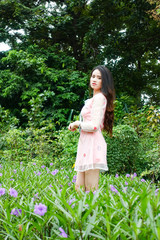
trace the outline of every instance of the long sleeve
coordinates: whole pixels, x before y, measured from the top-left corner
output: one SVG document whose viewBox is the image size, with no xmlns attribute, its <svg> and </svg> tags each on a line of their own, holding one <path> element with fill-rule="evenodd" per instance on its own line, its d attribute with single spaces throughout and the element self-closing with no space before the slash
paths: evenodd
<svg viewBox="0 0 160 240">
<path fill-rule="evenodd" d="M 91 110 L 91 118 L 90 122 L 89 120 L 81 122 L 81 128 L 83 131 L 90 132 L 94 132 L 98 130 L 101 126 L 103 124 L 102 120 L 103 122 L 104 115 L 104 111 L 106 107 L 106 103 L 107 101 L 104 95 L 102 94 L 96 94 L 93 98 L 93 104 Z"/>
</svg>

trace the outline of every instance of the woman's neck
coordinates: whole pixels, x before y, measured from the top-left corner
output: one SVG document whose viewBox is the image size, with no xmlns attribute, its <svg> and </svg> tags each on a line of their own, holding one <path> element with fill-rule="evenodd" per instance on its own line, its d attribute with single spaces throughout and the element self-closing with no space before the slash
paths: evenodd
<svg viewBox="0 0 160 240">
<path fill-rule="evenodd" d="M 93 96 L 94 96 L 99 93 L 101 93 L 101 91 L 93 91 Z"/>
</svg>

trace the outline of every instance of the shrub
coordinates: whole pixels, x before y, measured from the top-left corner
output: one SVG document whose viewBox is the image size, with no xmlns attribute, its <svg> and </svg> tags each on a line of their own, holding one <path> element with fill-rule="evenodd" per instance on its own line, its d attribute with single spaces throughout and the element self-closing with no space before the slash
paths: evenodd
<svg viewBox="0 0 160 240">
<path fill-rule="evenodd" d="M 0 105 L 0 135 L 7 131 L 11 128 L 16 126 L 19 122 L 17 118 L 10 113 L 10 111 L 5 109 Z"/>
<path fill-rule="evenodd" d="M 31 128 L 26 128 L 25 130 L 17 129 L 15 128 L 11 129 L 2 136 L 0 140 L 2 141 L 3 139 L 3 145 L 1 145 L 1 150 L 0 148 L 1 153 L 0 158 L 1 161 L 19 161 L 17 162 L 26 161 L 24 162 L 35 161 L 40 163 L 44 163 L 46 164 L 53 160 L 54 150 L 55 146 L 54 139 L 54 133 L 48 130 L 49 126 L 39 129 Z M 50 128 L 53 125 L 51 124 Z"/>
<path fill-rule="evenodd" d="M 143 169 L 143 173 L 142 174 L 147 176 L 148 178 L 152 178 L 152 180 L 159 180 L 160 170 L 159 166 L 160 154 L 160 108 L 157 106 L 145 105 L 143 108 L 136 111 L 130 114 L 126 115 L 127 116 L 123 119 L 125 123 L 129 124 L 130 126 L 134 127 L 134 128 L 140 137 L 140 141 L 143 146 L 143 153 L 144 163 L 146 163 L 147 167 L 147 171 Z"/>
<path fill-rule="evenodd" d="M 23 161 L 28 162 L 33 161 L 42 164 L 48 165 L 52 161 L 56 167 L 65 167 L 67 166 L 71 168 L 75 162 L 77 150 L 79 135 L 79 131 L 71 132 L 67 129 L 64 129 L 57 131 L 54 130 L 54 125 L 51 123 L 39 129 L 31 127 L 24 130 L 14 128 L 5 133 L 0 139 L 1 144 L 0 149 L 1 153 L 0 158 L 1 161 L 16 161 L 20 162 Z M 137 134 L 133 128 L 127 125 L 118 125 L 113 129 L 114 134 L 112 138 L 104 134 L 104 136 L 108 145 L 107 157 L 109 169 L 109 173 L 113 174 L 117 173 L 121 173 L 134 172 L 141 173 L 146 168 L 147 158 L 143 155 L 145 155 L 140 139 Z"/>
<path fill-rule="evenodd" d="M 111 139 L 109 136 L 105 136 L 108 148 L 107 151 L 107 157 L 109 169 L 110 174 L 111 173 L 118 173 L 137 172 L 141 172 L 143 171 L 145 167 L 145 163 L 143 162 L 143 158 L 141 154 L 143 150 L 143 149 L 137 134 L 133 128 L 128 125 L 117 125 L 113 130 L 113 136 Z"/>
<path fill-rule="evenodd" d="M 79 131 L 71 132 L 67 129 L 63 129 L 58 131 L 57 132 L 57 136 L 56 134 L 57 142 L 56 147 L 54 155 L 56 167 L 61 167 L 65 166 L 72 167 L 75 162 L 77 150 L 78 141 L 79 135 Z"/>
</svg>

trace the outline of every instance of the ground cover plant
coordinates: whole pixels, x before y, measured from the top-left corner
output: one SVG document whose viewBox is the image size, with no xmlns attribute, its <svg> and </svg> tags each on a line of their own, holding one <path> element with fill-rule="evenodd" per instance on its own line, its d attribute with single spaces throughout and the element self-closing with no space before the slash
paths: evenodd
<svg viewBox="0 0 160 240">
<path fill-rule="evenodd" d="M 76 178 L 73 168 L 69 169 L 63 168 L 55 169 L 52 162 L 47 166 L 38 164 L 33 162 L 25 165 L 21 162 L 20 164 L 14 163 L 0 165 L 0 239 L 17 239 L 21 240 L 52 239 L 120 239 L 160 239 L 160 197 L 158 183 L 157 185 L 149 181 L 142 178 L 135 173 L 131 175 L 129 173 L 123 176 L 117 174 L 114 176 L 102 173 L 100 177 L 99 190 L 91 192 L 85 192 L 81 191 L 79 194 L 74 190 L 74 186 Z"/>
</svg>

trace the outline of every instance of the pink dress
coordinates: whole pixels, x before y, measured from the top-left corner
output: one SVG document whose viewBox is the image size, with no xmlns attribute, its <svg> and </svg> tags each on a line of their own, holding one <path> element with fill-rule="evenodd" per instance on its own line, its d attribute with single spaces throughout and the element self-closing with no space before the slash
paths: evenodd
<svg viewBox="0 0 160 240">
<path fill-rule="evenodd" d="M 78 145 L 77 154 L 75 165 L 75 170 L 78 171 L 83 172 L 87 170 L 94 169 L 98 169 L 106 171 L 108 170 L 106 155 L 107 153 L 107 145 L 102 134 L 101 130 L 103 129 L 103 125 L 104 117 L 107 101 L 105 97 L 102 93 L 97 94 L 91 98 L 85 101 L 85 104 L 81 111 L 81 115 L 83 119 L 81 123 L 81 131 Z"/>
</svg>

